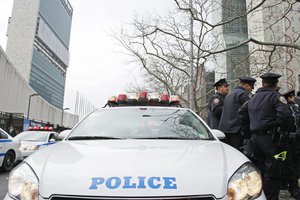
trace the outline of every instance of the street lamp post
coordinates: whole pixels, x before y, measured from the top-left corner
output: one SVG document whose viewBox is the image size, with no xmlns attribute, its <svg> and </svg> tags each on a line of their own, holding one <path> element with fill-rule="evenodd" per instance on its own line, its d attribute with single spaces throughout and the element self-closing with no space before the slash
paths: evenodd
<svg viewBox="0 0 300 200">
<path fill-rule="evenodd" d="M 31 103 L 31 98 L 34 96 L 39 96 L 39 94 L 35 93 L 30 95 L 29 96 L 28 108 L 27 115 L 27 120 L 29 120 L 30 107 Z"/>
<path fill-rule="evenodd" d="M 63 108 L 62 111 L 61 122 L 61 126 L 63 126 L 63 122 L 64 110 L 70 110 L 70 108 Z"/>
</svg>

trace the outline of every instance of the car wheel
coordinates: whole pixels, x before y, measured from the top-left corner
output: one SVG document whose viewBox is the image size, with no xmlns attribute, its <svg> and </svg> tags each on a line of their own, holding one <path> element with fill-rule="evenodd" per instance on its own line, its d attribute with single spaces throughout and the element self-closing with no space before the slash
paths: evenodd
<svg viewBox="0 0 300 200">
<path fill-rule="evenodd" d="M 2 168 L 3 170 L 7 172 L 12 170 L 14 166 L 15 155 L 14 154 L 12 151 L 8 151 L 5 156 L 3 161 Z"/>
</svg>

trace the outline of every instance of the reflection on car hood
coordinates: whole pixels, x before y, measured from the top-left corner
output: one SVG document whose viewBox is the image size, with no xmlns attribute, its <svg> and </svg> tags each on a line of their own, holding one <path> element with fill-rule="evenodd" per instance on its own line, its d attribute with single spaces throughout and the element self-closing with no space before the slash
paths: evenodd
<svg viewBox="0 0 300 200">
<path fill-rule="evenodd" d="M 47 146 L 51 144 L 53 144 L 56 142 L 52 142 L 38 141 L 21 141 L 21 148 L 32 146 L 43 146 L 41 147 Z"/>
<path fill-rule="evenodd" d="M 240 153 L 231 147 L 218 141 L 200 141 L 156 140 L 132 140 L 71 141 L 64 141 L 40 150 L 26 160 L 35 171 L 39 179 L 39 189 L 41 196 L 48 198 L 53 194 L 75 195 L 98 196 L 170 196 L 195 195 L 204 194 L 208 195 L 212 194 L 219 198 L 226 195 L 228 178 L 244 163 L 248 160 Z"/>
</svg>

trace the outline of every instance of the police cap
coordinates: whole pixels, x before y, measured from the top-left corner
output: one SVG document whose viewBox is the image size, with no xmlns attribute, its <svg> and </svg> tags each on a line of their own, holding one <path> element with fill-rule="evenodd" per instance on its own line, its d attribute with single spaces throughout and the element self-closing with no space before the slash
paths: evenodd
<svg viewBox="0 0 300 200">
<path fill-rule="evenodd" d="M 253 85 L 256 81 L 256 79 L 249 77 L 242 77 L 238 79 L 241 81 L 239 82 L 243 83 L 252 84 Z"/>
<path fill-rule="evenodd" d="M 288 91 L 282 94 L 287 100 L 288 97 L 295 96 L 295 90 L 292 90 Z"/>
<path fill-rule="evenodd" d="M 281 77 L 281 75 L 273 73 L 267 72 L 269 73 L 266 73 L 260 76 L 261 79 L 262 77 L 263 82 L 270 83 L 277 83 L 279 78 Z"/>
<path fill-rule="evenodd" d="M 222 86 L 223 85 L 228 86 L 228 83 L 225 78 L 223 78 L 221 79 L 216 82 L 215 82 L 213 86 L 216 87 Z"/>
</svg>

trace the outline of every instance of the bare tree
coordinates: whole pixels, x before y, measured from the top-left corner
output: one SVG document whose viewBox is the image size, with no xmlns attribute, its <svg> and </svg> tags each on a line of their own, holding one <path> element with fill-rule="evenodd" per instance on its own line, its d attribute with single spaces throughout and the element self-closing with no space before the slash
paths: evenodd
<svg viewBox="0 0 300 200">
<path fill-rule="evenodd" d="M 200 114 L 206 106 L 206 95 L 214 89 L 206 87 L 209 71 L 213 71 L 220 76 L 229 76 L 231 81 L 235 81 L 239 76 L 244 75 L 256 76 L 266 71 L 277 70 L 285 70 L 286 76 L 288 72 L 287 67 L 281 66 L 279 61 L 285 60 L 284 66 L 296 59 L 290 56 L 290 51 L 297 53 L 300 48 L 299 43 L 299 30 L 287 29 L 287 19 L 297 16 L 298 24 L 300 24 L 299 17 L 300 5 L 299 1 L 291 0 L 278 0 L 274 1 L 260 0 L 194 0 L 192 8 L 188 0 L 174 0 L 174 9 L 166 16 L 157 16 L 144 18 L 136 16 L 132 24 L 134 30 L 130 32 L 123 31 L 116 38 L 126 49 L 132 57 L 144 70 L 148 89 L 159 92 L 167 91 L 168 93 L 178 95 L 185 105 L 189 105 L 188 90 L 189 86 L 191 61 L 190 56 L 190 43 L 193 47 L 193 92 L 195 111 Z M 191 15 L 193 19 L 193 38 L 190 38 L 190 19 Z M 278 24 L 282 24 L 283 28 L 278 31 Z M 287 57 L 288 54 L 290 59 L 282 59 Z M 291 72 L 295 70 L 290 67 Z"/>
</svg>

